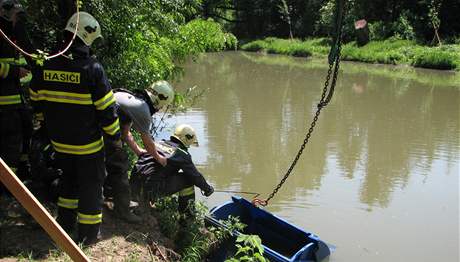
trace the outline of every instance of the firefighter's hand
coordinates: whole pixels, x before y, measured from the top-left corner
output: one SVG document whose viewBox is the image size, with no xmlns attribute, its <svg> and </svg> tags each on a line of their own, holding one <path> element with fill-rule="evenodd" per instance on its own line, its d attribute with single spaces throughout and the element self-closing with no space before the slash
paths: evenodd
<svg viewBox="0 0 460 262">
<path fill-rule="evenodd" d="M 167 159 L 164 157 L 160 155 L 158 155 L 157 162 L 161 164 L 162 166 L 166 166 L 167 162 Z"/>
<path fill-rule="evenodd" d="M 139 149 L 138 153 L 137 151 L 136 154 L 139 158 L 140 157 L 145 154 L 148 153 L 147 150 L 143 149 Z"/>
<path fill-rule="evenodd" d="M 204 196 L 209 197 L 212 193 L 213 195 L 214 189 L 210 184 L 209 187 L 205 190 L 203 190 L 201 191 Z"/>
</svg>

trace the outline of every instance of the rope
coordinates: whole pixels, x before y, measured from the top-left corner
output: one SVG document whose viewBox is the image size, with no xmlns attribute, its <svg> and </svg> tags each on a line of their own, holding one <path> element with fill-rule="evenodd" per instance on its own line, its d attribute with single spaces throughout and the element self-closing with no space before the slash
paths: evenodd
<svg viewBox="0 0 460 262">
<path fill-rule="evenodd" d="M 37 54 L 31 53 L 29 53 L 20 47 L 15 43 L 5 34 L 1 28 L 0 29 L 0 33 L 5 40 L 12 46 L 21 53 L 26 56 L 31 58 L 36 61 L 37 61 L 37 64 L 42 64 L 43 60 L 47 60 L 55 58 L 62 55 L 67 52 L 70 47 L 75 39 L 77 32 L 79 24 L 80 14 L 79 10 L 81 3 L 82 5 L 81 1 L 77 0 L 76 0 L 77 16 L 76 27 L 73 34 L 72 38 L 64 50 L 52 55 L 48 55 L 46 52 L 37 49 Z"/>
<path fill-rule="evenodd" d="M 222 190 L 216 190 L 213 192 L 226 193 L 230 193 L 243 194 L 254 195 L 254 198 L 257 198 L 260 194 L 255 192 L 239 191 Z"/>
<path fill-rule="evenodd" d="M 279 183 L 272 192 L 267 199 L 263 200 L 255 197 L 252 201 L 253 205 L 267 206 L 270 200 L 274 197 L 290 175 L 301 156 L 313 132 L 322 109 L 326 107 L 332 98 L 335 88 L 339 71 L 341 47 L 342 27 L 345 5 L 344 0 L 337 0 L 338 4 L 336 8 L 335 22 L 336 36 L 334 39 L 329 56 L 329 67 L 326 79 L 320 101 L 317 106 L 316 112 L 309 129 L 299 150 L 289 168 Z M 331 80 L 331 75 L 332 77 L 332 83 Z M 329 87 L 330 82 L 330 89 Z"/>
</svg>

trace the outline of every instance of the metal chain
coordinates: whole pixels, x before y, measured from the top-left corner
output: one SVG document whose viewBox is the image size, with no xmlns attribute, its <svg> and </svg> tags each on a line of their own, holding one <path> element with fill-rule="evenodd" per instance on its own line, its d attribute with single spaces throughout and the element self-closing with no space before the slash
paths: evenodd
<svg viewBox="0 0 460 262">
<path fill-rule="evenodd" d="M 331 99 L 334 92 L 337 80 L 340 62 L 341 45 L 342 31 L 342 26 L 338 29 L 337 46 L 337 54 L 335 60 L 331 63 L 329 63 L 329 67 L 325 83 L 321 97 L 321 99 L 317 106 L 317 110 L 314 117 L 309 129 L 301 146 L 294 160 L 291 164 L 289 168 L 280 182 L 266 200 L 254 199 L 253 202 L 255 204 L 259 204 L 263 206 L 269 205 L 268 203 L 275 195 L 285 182 L 290 175 L 296 165 L 302 154 L 313 132 L 317 122 L 322 109 L 329 103 Z M 332 79 L 331 86 L 328 94 L 328 89 L 331 78 L 332 75 Z"/>
</svg>

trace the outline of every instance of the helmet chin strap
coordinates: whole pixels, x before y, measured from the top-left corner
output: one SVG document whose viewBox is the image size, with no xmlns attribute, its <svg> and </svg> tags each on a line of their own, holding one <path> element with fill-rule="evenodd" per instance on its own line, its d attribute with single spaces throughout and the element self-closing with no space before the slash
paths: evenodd
<svg viewBox="0 0 460 262">
<path fill-rule="evenodd" d="M 153 107 L 153 112 L 154 114 L 160 111 L 159 109 L 155 107 L 155 104 Z"/>
</svg>

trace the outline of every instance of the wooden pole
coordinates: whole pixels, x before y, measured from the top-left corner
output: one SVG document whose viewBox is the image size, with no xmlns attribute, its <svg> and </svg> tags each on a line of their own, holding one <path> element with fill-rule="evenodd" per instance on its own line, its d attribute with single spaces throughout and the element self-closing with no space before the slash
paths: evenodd
<svg viewBox="0 0 460 262">
<path fill-rule="evenodd" d="M 0 157 L 0 180 L 28 212 L 41 226 L 61 249 L 69 255 L 73 261 L 82 262 L 90 262 L 88 258 L 68 235 L 27 188 L 16 176 L 11 169 L 7 165 Z"/>
</svg>

